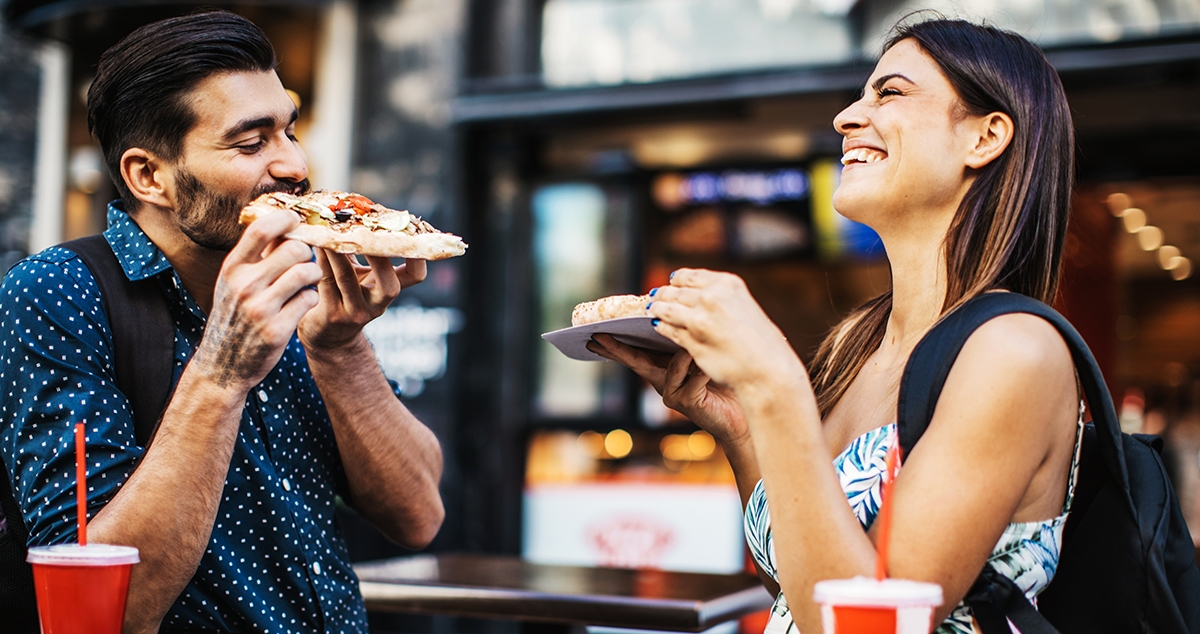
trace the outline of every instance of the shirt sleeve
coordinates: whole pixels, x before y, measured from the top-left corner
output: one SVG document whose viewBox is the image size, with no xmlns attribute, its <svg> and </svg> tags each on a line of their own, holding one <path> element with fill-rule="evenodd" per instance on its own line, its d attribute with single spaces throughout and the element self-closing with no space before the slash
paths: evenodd
<svg viewBox="0 0 1200 634">
<path fill-rule="evenodd" d="M 127 398 L 116 387 L 113 370 L 111 331 L 95 279 L 80 259 L 64 249 L 52 249 L 22 261 L 7 274 L 0 289 L 0 374 L 12 382 L 0 399 L 0 451 L 25 521 L 31 546 L 74 541 L 77 533 L 74 425 L 80 421 L 86 424 L 88 518 L 92 517 L 112 498 L 132 473 L 142 452 L 135 439 L 132 415 Z"/>
</svg>

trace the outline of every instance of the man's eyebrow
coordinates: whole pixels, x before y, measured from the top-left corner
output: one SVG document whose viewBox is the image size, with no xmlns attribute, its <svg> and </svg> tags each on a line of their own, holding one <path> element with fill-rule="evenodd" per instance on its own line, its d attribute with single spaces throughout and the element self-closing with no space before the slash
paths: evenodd
<svg viewBox="0 0 1200 634">
<path fill-rule="evenodd" d="M 258 129 L 279 127 L 277 118 L 273 116 L 268 115 L 244 119 L 240 121 L 226 131 L 223 135 L 224 140 L 232 140 L 236 137 L 250 131 Z M 293 108 L 290 115 L 287 125 L 295 122 L 299 117 L 298 109 Z"/>
<path fill-rule="evenodd" d="M 877 92 L 881 90 L 884 85 L 891 79 L 901 79 L 911 84 L 915 85 L 915 82 L 902 74 L 898 73 L 894 73 L 882 76 L 875 81 L 872 85 L 873 90 Z"/>
</svg>

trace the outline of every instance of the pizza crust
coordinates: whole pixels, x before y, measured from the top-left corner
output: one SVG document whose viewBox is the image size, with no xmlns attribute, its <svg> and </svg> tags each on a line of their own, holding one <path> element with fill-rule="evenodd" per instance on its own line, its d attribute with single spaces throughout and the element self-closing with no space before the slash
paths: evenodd
<svg viewBox="0 0 1200 634">
<path fill-rule="evenodd" d="M 311 224 L 305 222 L 303 212 L 296 210 L 302 219 L 301 224 L 284 236 L 314 246 L 324 248 L 341 253 L 369 256 L 431 260 L 439 260 L 462 255 L 467 247 L 459 236 L 435 230 L 425 222 L 415 217 L 412 222 L 417 224 L 426 232 L 412 233 L 382 229 L 372 229 L 360 224 L 343 223 Z M 238 220 L 242 224 L 247 225 L 265 215 L 283 207 L 273 204 L 268 193 L 254 201 L 242 210 Z"/>
<path fill-rule="evenodd" d="M 583 303 L 576 306 L 572 313 L 572 326 L 578 326 L 612 319 L 647 316 L 646 307 L 651 300 L 649 295 L 614 295 Z"/>
</svg>

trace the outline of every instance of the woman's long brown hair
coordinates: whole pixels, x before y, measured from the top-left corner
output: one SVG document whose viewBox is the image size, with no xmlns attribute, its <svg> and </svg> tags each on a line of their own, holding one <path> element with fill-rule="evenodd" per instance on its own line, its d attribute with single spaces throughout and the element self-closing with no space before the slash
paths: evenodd
<svg viewBox="0 0 1200 634">
<path fill-rule="evenodd" d="M 913 39 L 936 63 L 955 89 L 965 114 L 979 116 L 994 112 L 1007 113 L 1014 121 L 1014 135 L 1007 150 L 980 171 L 960 204 L 942 246 L 947 264 L 947 290 L 942 315 L 981 293 L 995 289 L 1005 289 L 1051 303 L 1056 295 L 1074 174 L 1074 135 L 1070 112 L 1058 74 L 1037 47 L 1016 33 L 958 20 L 933 20 L 897 27 L 884 50 L 905 39 Z M 890 291 L 865 303 L 832 329 L 818 349 L 812 364 L 816 400 L 822 416 L 828 415 L 883 339 L 892 304 Z"/>
</svg>

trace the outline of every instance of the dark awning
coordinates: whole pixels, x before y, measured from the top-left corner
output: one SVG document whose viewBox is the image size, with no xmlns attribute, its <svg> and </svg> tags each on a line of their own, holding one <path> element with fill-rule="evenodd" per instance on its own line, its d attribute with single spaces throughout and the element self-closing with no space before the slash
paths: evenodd
<svg viewBox="0 0 1200 634">
<path fill-rule="evenodd" d="M 108 12 L 157 14 L 165 11 L 179 13 L 181 7 L 219 7 L 236 11 L 240 7 L 252 6 L 309 5 L 323 5 L 327 0 L 193 0 L 0 0 L 4 19 L 10 26 L 19 30 L 47 35 L 61 39 L 71 39 L 71 34 L 79 29 L 55 27 L 56 23 L 72 21 L 84 15 Z"/>
</svg>

